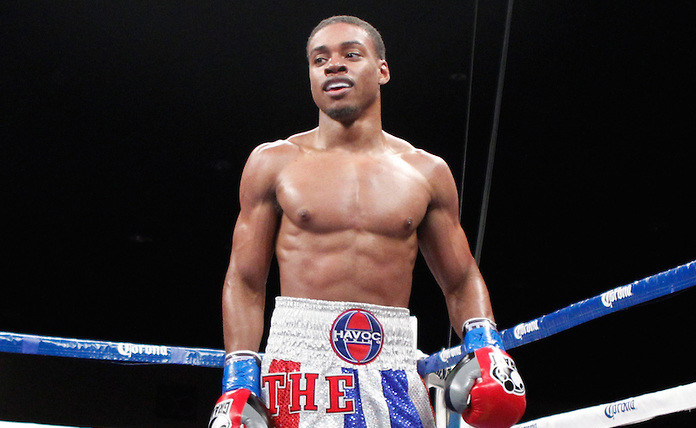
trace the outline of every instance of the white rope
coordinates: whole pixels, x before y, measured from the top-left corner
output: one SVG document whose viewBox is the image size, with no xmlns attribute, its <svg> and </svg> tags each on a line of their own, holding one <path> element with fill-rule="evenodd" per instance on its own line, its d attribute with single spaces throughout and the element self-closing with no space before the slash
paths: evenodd
<svg viewBox="0 0 696 428">
<path fill-rule="evenodd" d="M 10 422 L 0 421 L 0 428 L 78 428 L 76 427 L 69 427 L 53 425 L 44 425 L 40 424 L 30 423 Z"/>
<path fill-rule="evenodd" d="M 689 410 L 696 408 L 696 383 L 689 384 L 614 402 L 595 406 L 550 416 L 521 424 L 516 425 L 512 428 L 564 428 L 587 427 L 599 428 L 625 426 L 649 420 L 659 416 Z"/>
</svg>

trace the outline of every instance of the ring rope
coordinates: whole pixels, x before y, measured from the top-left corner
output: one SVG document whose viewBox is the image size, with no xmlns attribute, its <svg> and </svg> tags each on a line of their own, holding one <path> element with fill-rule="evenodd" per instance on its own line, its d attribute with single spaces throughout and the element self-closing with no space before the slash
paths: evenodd
<svg viewBox="0 0 696 428">
<path fill-rule="evenodd" d="M 224 351 L 220 350 L 201 348 L 193 348 L 113 342 L 41 336 L 0 332 L 0 352 L 66 357 L 86 359 L 94 359 L 132 363 L 155 364 L 176 364 L 218 368 L 224 366 Z"/>
<path fill-rule="evenodd" d="M 551 313 L 502 331 L 501 335 L 505 349 L 511 349 L 552 335 L 614 312 L 683 290 L 696 285 L 696 260 L 680 266 L 626 285 L 614 288 L 594 297 L 575 303 Z M 422 376 L 449 368 L 461 360 L 463 356 L 460 346 L 442 350 L 418 361 L 418 371 Z"/>
<path fill-rule="evenodd" d="M 696 409 L 696 383 L 676 387 L 635 397 L 545 417 L 535 420 L 516 425 L 512 428 L 574 428 L 580 426 L 586 426 L 596 428 L 605 428 L 629 425 L 646 421 L 663 415 Z"/>
<path fill-rule="evenodd" d="M 505 348 L 509 349 L 547 337 L 604 315 L 683 290 L 696 285 L 696 260 L 630 284 L 615 288 L 596 296 L 571 305 L 552 313 L 505 330 L 501 332 Z M 157 364 L 176 364 L 218 368 L 223 367 L 225 351 L 203 348 L 192 348 L 64 338 L 0 332 L 0 352 L 105 360 L 130 363 Z M 451 367 L 462 358 L 461 347 L 456 347 L 442 350 L 418 361 L 418 370 L 421 376 Z"/>
<path fill-rule="evenodd" d="M 31 423 L 18 422 L 6 421 L 0 421 L 0 428 L 88 428 L 86 427 L 70 427 L 66 426 L 50 425 Z"/>
</svg>

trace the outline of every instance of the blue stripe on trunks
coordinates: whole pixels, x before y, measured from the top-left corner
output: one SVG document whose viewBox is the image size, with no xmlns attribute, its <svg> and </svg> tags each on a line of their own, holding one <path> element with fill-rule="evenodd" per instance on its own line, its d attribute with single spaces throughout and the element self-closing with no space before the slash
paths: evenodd
<svg viewBox="0 0 696 428">
<path fill-rule="evenodd" d="M 344 415 L 344 428 L 366 428 L 366 423 L 360 396 L 360 391 L 359 380 L 357 370 L 348 368 L 342 368 L 342 372 L 345 374 L 352 374 L 354 381 L 354 388 L 345 388 L 345 399 L 352 399 L 354 404 L 354 413 Z"/>
<path fill-rule="evenodd" d="M 409 385 L 406 373 L 402 370 L 381 370 L 383 393 L 387 403 L 392 428 L 422 428 L 423 426 L 419 415 L 415 407 L 408 394 Z"/>
</svg>

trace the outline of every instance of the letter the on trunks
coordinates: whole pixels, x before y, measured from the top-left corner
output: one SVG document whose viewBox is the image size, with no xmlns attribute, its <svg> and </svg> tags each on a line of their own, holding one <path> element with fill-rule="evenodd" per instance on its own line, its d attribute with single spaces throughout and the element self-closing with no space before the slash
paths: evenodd
<svg viewBox="0 0 696 428">
<path fill-rule="evenodd" d="M 330 407 L 325 411 L 328 413 L 352 413 L 354 410 L 354 400 L 352 399 L 345 398 L 345 388 L 354 388 L 354 380 L 353 375 L 350 374 L 346 375 L 337 375 L 325 376 L 326 379 L 329 385 L 329 399 Z"/>
<path fill-rule="evenodd" d="M 291 390 L 290 413 L 305 411 L 316 411 L 317 409 L 315 398 L 315 388 L 316 380 L 319 375 L 315 373 L 289 373 L 287 376 L 289 380 Z M 304 389 L 300 389 L 300 385 L 302 377 L 304 377 L 306 385 Z M 300 400 L 303 395 L 305 398 L 305 402 L 303 406 L 300 406 Z"/>
<path fill-rule="evenodd" d="M 268 389 L 269 399 L 269 411 L 272 416 L 276 416 L 279 412 L 278 403 L 278 388 L 285 388 L 285 376 L 284 372 L 279 374 L 270 374 L 263 376 L 262 381 L 262 387 L 265 387 L 267 384 Z"/>
</svg>

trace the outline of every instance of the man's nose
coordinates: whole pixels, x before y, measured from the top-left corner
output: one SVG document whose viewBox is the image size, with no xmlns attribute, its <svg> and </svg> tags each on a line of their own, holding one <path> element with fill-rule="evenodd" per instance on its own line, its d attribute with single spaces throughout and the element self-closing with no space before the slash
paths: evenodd
<svg viewBox="0 0 696 428">
<path fill-rule="evenodd" d="M 345 65 L 340 59 L 332 58 L 325 68 L 325 75 L 329 75 L 338 73 L 342 73 L 347 71 L 347 67 Z"/>
</svg>

